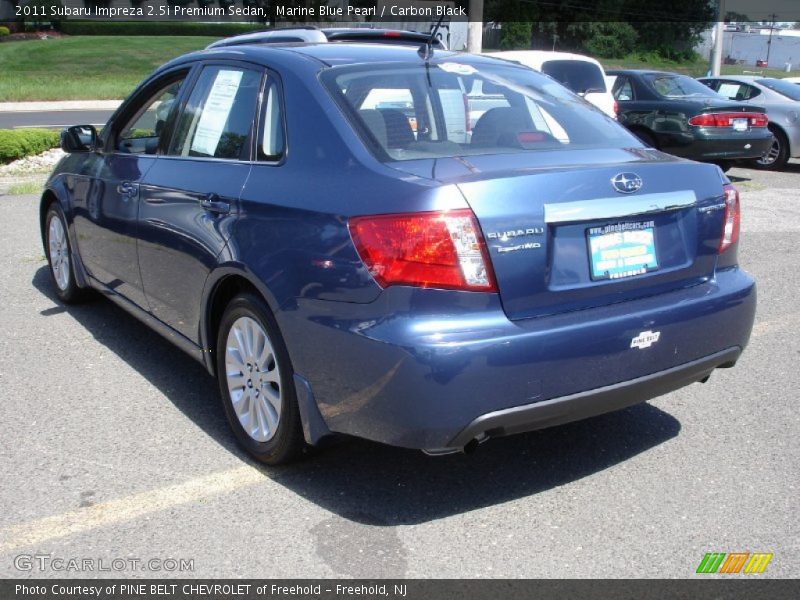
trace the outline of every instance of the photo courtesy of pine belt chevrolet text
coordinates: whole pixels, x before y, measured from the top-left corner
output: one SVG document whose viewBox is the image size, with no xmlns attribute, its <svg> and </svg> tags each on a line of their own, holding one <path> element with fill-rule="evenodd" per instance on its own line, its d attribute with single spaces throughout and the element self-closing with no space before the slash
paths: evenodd
<svg viewBox="0 0 800 600">
<path fill-rule="evenodd" d="M 268 34 L 229 38 L 161 66 L 130 95 L 99 133 L 90 125 L 69 127 L 62 135 L 63 158 L 49 178 L 41 200 L 41 230 L 53 284 L 61 301 L 71 303 L 102 295 L 126 309 L 203 364 L 215 378 L 234 437 L 255 459 L 272 464 L 288 462 L 332 435 L 348 435 L 435 454 L 468 451 L 490 438 L 553 426 L 623 408 L 707 379 L 716 369 L 734 366 L 748 342 L 756 308 L 755 282 L 738 264 L 740 197 L 719 166 L 676 157 L 649 147 L 613 118 L 551 78 L 510 60 L 448 51 L 420 34 L 373 30 L 356 41 L 314 29 L 302 42 Z"/>
</svg>

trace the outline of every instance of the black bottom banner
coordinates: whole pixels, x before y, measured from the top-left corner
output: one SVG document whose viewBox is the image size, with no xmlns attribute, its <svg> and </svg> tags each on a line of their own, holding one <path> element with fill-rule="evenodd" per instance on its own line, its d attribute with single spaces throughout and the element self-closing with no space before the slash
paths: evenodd
<svg viewBox="0 0 800 600">
<path fill-rule="evenodd" d="M 706 599 L 779 600 L 800 598 L 799 580 L 735 579 L 655 580 L 299 580 L 73 580 L 0 580 L 0 599 L 5 600 L 250 600 L 301 598 L 327 600 L 341 599 L 442 600 L 483 600 L 553 598 L 582 600 L 599 599 L 628 600 L 663 599 L 699 600 Z"/>
</svg>

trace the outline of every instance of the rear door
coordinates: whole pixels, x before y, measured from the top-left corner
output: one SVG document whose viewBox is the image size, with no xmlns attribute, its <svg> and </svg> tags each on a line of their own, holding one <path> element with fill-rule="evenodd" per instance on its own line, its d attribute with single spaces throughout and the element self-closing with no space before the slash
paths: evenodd
<svg viewBox="0 0 800 600">
<path fill-rule="evenodd" d="M 193 83 L 191 91 L 177 119 L 173 136 L 166 149 L 142 180 L 138 252 L 142 281 L 151 312 L 158 318 L 192 340 L 197 340 L 202 290 L 208 276 L 225 246 L 238 210 L 238 200 L 251 168 L 251 151 L 253 128 L 264 77 L 263 69 L 252 65 L 228 62 L 203 65 Z"/>
</svg>

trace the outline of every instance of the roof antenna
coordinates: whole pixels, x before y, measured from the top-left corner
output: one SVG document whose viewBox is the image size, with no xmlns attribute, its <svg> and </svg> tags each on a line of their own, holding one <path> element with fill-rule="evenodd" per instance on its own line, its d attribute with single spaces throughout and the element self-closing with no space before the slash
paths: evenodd
<svg viewBox="0 0 800 600">
<path fill-rule="evenodd" d="M 444 18 L 444 14 L 442 14 L 439 19 L 434 28 L 433 28 L 429 37 L 423 45 L 418 49 L 418 53 L 423 60 L 429 60 L 433 55 L 433 49 L 432 45 L 434 40 L 436 39 L 436 35 Z"/>
</svg>

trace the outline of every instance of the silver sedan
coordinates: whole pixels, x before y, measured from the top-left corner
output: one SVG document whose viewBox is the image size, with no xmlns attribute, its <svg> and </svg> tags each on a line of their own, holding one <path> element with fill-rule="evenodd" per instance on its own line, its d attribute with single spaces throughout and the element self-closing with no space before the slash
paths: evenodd
<svg viewBox="0 0 800 600">
<path fill-rule="evenodd" d="M 767 154 L 754 162 L 754 166 L 767 169 L 781 169 L 791 157 L 800 157 L 800 86 L 785 80 L 758 76 L 730 75 L 726 76 L 698 78 L 699 80 L 727 98 L 747 104 L 756 104 L 766 109 L 770 122 L 769 127 L 774 136 L 774 143 Z"/>
</svg>

